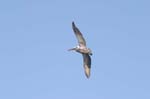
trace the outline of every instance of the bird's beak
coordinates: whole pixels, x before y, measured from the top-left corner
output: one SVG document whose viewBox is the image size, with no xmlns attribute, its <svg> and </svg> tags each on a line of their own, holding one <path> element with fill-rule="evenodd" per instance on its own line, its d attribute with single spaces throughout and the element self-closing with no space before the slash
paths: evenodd
<svg viewBox="0 0 150 99">
<path fill-rule="evenodd" d="M 77 48 L 70 48 L 72 49 L 68 49 L 68 51 L 72 51 L 76 49 Z"/>
</svg>

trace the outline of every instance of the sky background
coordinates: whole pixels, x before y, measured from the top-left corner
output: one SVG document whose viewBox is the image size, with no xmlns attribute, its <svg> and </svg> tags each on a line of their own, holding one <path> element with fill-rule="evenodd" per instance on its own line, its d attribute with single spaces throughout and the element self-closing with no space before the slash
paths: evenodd
<svg viewBox="0 0 150 99">
<path fill-rule="evenodd" d="M 0 99 L 150 99 L 150 10 L 150 0 L 74 0 L 76 1 L 70 0 L 1 0 L 0 3 Z M 71 27 L 72 20 L 77 26 L 83 34 L 87 42 L 88 47 L 92 49 L 93 53 L 92 60 L 91 76 L 88 80 L 84 74 L 82 57 L 80 54 L 73 52 L 68 52 L 67 50 L 77 45 L 77 41 Z"/>
</svg>

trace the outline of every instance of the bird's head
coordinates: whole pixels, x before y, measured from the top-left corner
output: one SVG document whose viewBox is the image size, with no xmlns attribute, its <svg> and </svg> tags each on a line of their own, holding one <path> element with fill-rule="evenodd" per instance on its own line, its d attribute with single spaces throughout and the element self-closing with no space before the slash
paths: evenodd
<svg viewBox="0 0 150 99">
<path fill-rule="evenodd" d="M 77 51 L 80 47 L 79 45 L 77 46 L 72 48 L 67 51 L 73 51 L 73 50 Z"/>
<path fill-rule="evenodd" d="M 72 49 L 68 49 L 68 51 L 72 51 L 77 49 L 75 48 L 70 48 Z"/>
</svg>

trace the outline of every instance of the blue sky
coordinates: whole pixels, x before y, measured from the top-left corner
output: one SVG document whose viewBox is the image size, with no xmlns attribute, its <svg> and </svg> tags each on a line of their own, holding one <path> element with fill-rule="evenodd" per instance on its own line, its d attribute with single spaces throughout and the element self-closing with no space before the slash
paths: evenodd
<svg viewBox="0 0 150 99">
<path fill-rule="evenodd" d="M 78 0 L 74 1 L 68 0 L 1 0 L 0 3 L 0 99 L 150 99 L 150 45 L 150 5 L 150 0 L 90 0 Z M 73 52 L 69 52 L 66 50 L 77 45 L 77 41 L 73 33 L 71 26 L 71 21 L 74 21 L 84 36 L 87 41 L 88 46 L 93 50 L 91 75 L 90 79 L 87 79 L 84 74 L 83 68 L 82 57 L 80 54 Z"/>
</svg>

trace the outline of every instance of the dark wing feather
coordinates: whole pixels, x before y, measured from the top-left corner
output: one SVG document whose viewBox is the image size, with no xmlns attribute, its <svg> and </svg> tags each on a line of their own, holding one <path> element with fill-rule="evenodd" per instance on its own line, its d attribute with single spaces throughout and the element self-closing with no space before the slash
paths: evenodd
<svg viewBox="0 0 150 99">
<path fill-rule="evenodd" d="M 81 45 L 86 46 L 86 42 L 82 34 L 79 29 L 75 26 L 74 22 L 72 22 L 72 27 L 75 34 L 78 40 L 78 43 Z"/>
<path fill-rule="evenodd" d="M 88 79 L 90 77 L 90 73 L 91 65 L 91 57 L 87 54 L 82 54 L 83 56 L 84 68 L 86 76 Z"/>
</svg>

